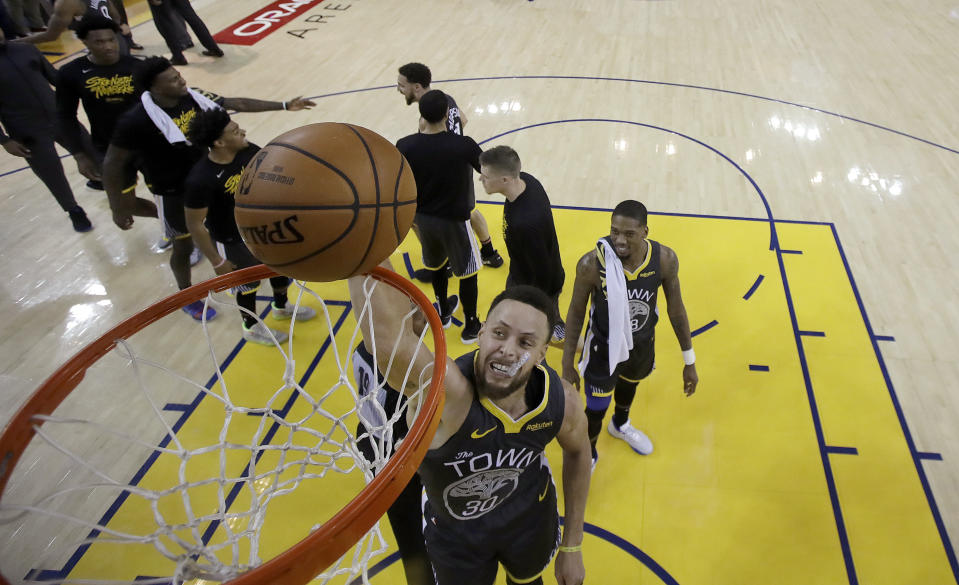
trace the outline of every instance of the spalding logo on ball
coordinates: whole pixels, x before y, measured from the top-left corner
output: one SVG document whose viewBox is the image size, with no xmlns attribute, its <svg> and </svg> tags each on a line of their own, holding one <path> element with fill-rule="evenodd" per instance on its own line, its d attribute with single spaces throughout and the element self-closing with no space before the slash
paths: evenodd
<svg viewBox="0 0 959 585">
<path fill-rule="evenodd" d="M 294 129 L 273 139 L 246 165 L 235 199 L 235 219 L 243 240 L 256 258 L 277 272 L 305 281 L 333 281 L 369 271 L 388 257 L 405 237 L 412 224 L 416 208 L 416 186 L 409 166 L 402 154 L 385 138 L 363 127 L 341 123 L 317 123 Z"/>
</svg>

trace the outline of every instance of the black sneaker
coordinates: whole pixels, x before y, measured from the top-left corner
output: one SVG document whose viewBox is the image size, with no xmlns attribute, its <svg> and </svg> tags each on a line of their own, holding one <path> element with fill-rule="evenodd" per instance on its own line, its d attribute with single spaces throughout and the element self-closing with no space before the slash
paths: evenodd
<svg viewBox="0 0 959 585">
<path fill-rule="evenodd" d="M 170 60 L 171 65 L 184 66 L 188 65 L 188 61 L 186 59 L 184 55 L 179 55 L 177 56 L 173 56 Z"/>
<path fill-rule="evenodd" d="M 476 343 L 478 339 L 478 335 L 481 327 L 481 323 L 479 319 L 474 317 L 466 322 L 461 333 L 461 342 L 468 345 Z"/>
<path fill-rule="evenodd" d="M 102 181 L 92 180 L 88 180 L 86 184 L 87 187 L 94 190 L 103 191 L 104 187 Z"/>
<path fill-rule="evenodd" d="M 482 263 L 486 266 L 493 268 L 499 268 L 504 264 L 504 260 L 498 252 L 494 250 L 491 254 L 485 255 L 482 256 Z"/>
<path fill-rule="evenodd" d="M 74 230 L 78 232 L 87 232 L 92 230 L 93 226 L 82 208 L 78 206 L 68 212 L 70 218 L 72 222 Z"/>
<path fill-rule="evenodd" d="M 206 50 L 202 51 L 202 55 L 214 57 L 219 58 L 224 56 L 224 52 L 220 49 L 214 50 Z"/>
<path fill-rule="evenodd" d="M 441 312 L 438 302 L 433 304 L 437 311 L 439 313 L 443 328 L 446 329 L 450 327 L 452 323 L 452 319 L 453 315 L 459 306 L 459 298 L 456 294 L 447 296 L 447 300 L 449 307 L 449 311 L 446 313 Z"/>
</svg>

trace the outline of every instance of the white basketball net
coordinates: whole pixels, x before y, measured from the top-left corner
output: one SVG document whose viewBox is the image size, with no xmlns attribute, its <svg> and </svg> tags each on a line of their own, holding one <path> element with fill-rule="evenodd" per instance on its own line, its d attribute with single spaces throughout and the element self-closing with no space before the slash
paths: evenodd
<svg viewBox="0 0 959 585">
<path fill-rule="evenodd" d="M 352 375 L 353 350 L 361 339 L 354 321 L 344 333 L 345 303 L 333 306 L 312 289 L 294 281 L 289 290 L 291 303 L 316 307 L 317 318 L 309 322 L 290 321 L 285 328 L 291 339 L 272 348 L 280 355 L 270 386 L 239 392 L 223 363 L 227 355 L 217 337 L 238 341 L 240 328 L 236 303 L 224 294 L 209 293 L 205 303 L 221 313 L 216 322 L 201 324 L 207 347 L 186 353 L 203 364 L 190 367 L 191 374 L 172 370 L 167 359 L 143 357 L 138 332 L 89 369 L 85 380 L 51 416 L 36 417 L 36 436 L 23 456 L 0 504 L 0 540 L 22 543 L 23 554 L 10 546 L 0 547 L 0 565 L 8 581 L 75 583 L 145 583 L 224 582 L 254 568 L 301 540 L 348 501 L 383 468 L 393 453 L 392 425 L 402 416 L 415 417 L 429 384 L 429 371 L 419 374 L 419 392 L 392 413 L 385 412 L 376 390 L 361 396 Z M 359 578 L 367 584 L 370 561 L 388 549 L 378 523 L 349 552 L 317 578 L 322 583 Z M 321 361 L 325 374 L 304 383 L 293 352 L 297 336 L 330 341 Z M 137 567 L 138 574 L 116 579 L 112 567 L 95 576 L 81 565 L 100 546 L 110 558 L 124 557 L 135 564 L 145 547 L 153 560 Z M 170 410 L 170 394 L 187 395 L 195 392 L 194 411 L 182 426 L 184 411 Z M 223 416 L 220 423 L 190 426 L 189 418 L 197 416 L 198 404 Z M 145 474 L 134 477 L 118 460 L 142 461 L 154 457 Z M 114 407 L 84 407 L 109 386 Z M 273 508 L 295 509 L 294 520 L 270 523 Z M 199 327 L 178 311 L 166 318 L 179 329 Z M 69 577 L 54 572 L 76 557 L 78 549 L 85 552 Z M 372 440 L 374 455 L 370 462 L 360 452 L 358 441 Z M 354 437 L 360 411 L 370 432 Z M 119 520 L 125 509 L 139 510 L 138 521 Z M 97 375 L 93 368 L 106 361 L 120 365 Z M 391 354 L 395 349 L 369 347 L 370 351 Z M 346 300 L 346 287 L 340 282 L 338 296 Z M 360 313 L 369 319 L 369 302 Z M 412 305 L 407 320 L 420 310 Z M 213 439 L 196 443 L 203 434 Z"/>
</svg>

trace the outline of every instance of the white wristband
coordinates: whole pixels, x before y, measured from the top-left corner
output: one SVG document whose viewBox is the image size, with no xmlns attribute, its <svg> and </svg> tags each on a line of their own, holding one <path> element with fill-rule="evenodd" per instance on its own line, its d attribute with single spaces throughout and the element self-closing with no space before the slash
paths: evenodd
<svg viewBox="0 0 959 585">
<path fill-rule="evenodd" d="M 692 349 L 682 351 L 683 361 L 686 366 L 694 365 L 696 359 L 694 350 Z"/>
<path fill-rule="evenodd" d="M 284 101 L 282 103 L 282 108 L 283 110 L 287 110 L 287 103 L 288 102 Z"/>
<path fill-rule="evenodd" d="M 215 269 L 219 268 L 222 266 L 227 262 L 227 258 L 223 258 L 220 263 L 217 264 L 212 267 Z"/>
</svg>

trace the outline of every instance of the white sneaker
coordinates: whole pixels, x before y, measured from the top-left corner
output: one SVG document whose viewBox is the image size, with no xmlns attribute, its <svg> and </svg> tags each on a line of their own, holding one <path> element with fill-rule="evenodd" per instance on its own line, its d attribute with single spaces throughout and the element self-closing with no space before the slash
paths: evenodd
<svg viewBox="0 0 959 585">
<path fill-rule="evenodd" d="M 275 319 L 280 320 L 288 320 L 292 318 L 295 311 L 296 321 L 304 321 L 312 319 L 316 316 L 316 311 L 312 308 L 302 305 L 297 308 L 290 304 L 283 308 L 278 308 L 275 303 L 271 303 L 271 311 Z"/>
<path fill-rule="evenodd" d="M 650 455 L 653 451 L 653 446 L 649 438 L 642 432 L 636 428 L 632 427 L 629 420 L 617 429 L 611 419 L 608 427 L 608 431 L 612 436 L 626 441 L 634 451 L 642 455 Z"/>
<path fill-rule="evenodd" d="M 190 258 L 190 266 L 194 266 L 200 262 L 203 256 L 201 252 L 198 247 L 194 247 L 191 253 Z"/>
<path fill-rule="evenodd" d="M 275 338 L 276 343 L 282 344 L 289 338 L 286 332 L 268 328 L 264 323 L 258 322 L 252 328 L 247 328 L 244 323 L 242 337 L 249 342 L 272 346 Z"/>
</svg>

